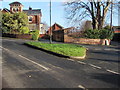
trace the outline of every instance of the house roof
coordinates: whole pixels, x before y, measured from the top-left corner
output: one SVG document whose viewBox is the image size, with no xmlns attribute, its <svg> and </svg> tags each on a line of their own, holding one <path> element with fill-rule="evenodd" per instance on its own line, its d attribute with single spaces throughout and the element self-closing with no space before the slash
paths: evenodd
<svg viewBox="0 0 120 90">
<path fill-rule="evenodd" d="M 23 12 L 27 13 L 29 15 L 39 15 L 37 14 L 43 15 L 41 13 L 41 9 L 34 9 L 30 10 L 23 10 Z"/>
<path fill-rule="evenodd" d="M 10 10 L 6 8 L 3 8 L 2 12 L 3 11 L 10 12 Z"/>
<path fill-rule="evenodd" d="M 67 27 L 69 28 L 64 28 L 64 30 L 68 30 L 75 29 L 75 27 Z"/>
<path fill-rule="evenodd" d="M 19 2 L 16 1 L 11 3 L 8 5 L 18 4 L 23 5 Z"/>
<path fill-rule="evenodd" d="M 116 28 L 120 29 L 120 26 L 113 26 L 113 28 Z"/>
<path fill-rule="evenodd" d="M 56 23 L 52 26 L 56 25 L 60 27 L 61 28 L 65 28 L 63 27 L 57 23 L 55 22 Z"/>
</svg>

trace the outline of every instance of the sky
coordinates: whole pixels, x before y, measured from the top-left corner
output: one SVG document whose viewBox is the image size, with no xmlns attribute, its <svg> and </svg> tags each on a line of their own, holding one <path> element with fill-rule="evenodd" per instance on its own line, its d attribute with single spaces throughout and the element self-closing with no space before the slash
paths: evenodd
<svg viewBox="0 0 120 90">
<path fill-rule="evenodd" d="M 9 4 L 14 1 L 16 1 L 21 2 L 24 6 L 23 10 L 24 9 L 29 9 L 29 6 L 33 8 L 34 9 L 41 9 L 42 13 L 42 16 L 41 21 L 44 22 L 46 22 L 49 26 L 50 24 L 50 9 L 49 5 L 50 6 L 49 2 L 50 0 L 8 0 L 3 0 L 2 4 L 2 8 L 6 8 L 10 9 Z M 68 26 L 68 24 L 66 22 L 65 13 L 63 4 L 65 1 L 69 1 L 67 0 L 52 0 L 50 1 L 52 1 L 52 15 L 51 13 L 52 19 L 52 26 L 55 22 L 57 23 L 64 27 L 65 28 L 69 27 Z M 115 14 L 115 16 L 113 16 L 113 25 L 116 26 L 118 25 L 118 18 Z M 108 22 L 111 20 L 107 19 L 107 23 Z M 0 5 L 1 7 L 1 3 L 0 1 Z"/>
</svg>

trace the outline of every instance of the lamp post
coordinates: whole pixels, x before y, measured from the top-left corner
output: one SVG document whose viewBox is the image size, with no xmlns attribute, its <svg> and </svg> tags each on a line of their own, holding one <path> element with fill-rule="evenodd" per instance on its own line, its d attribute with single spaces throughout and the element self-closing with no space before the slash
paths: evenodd
<svg viewBox="0 0 120 90">
<path fill-rule="evenodd" d="M 52 42 L 52 32 L 51 21 L 51 0 L 50 1 L 50 45 Z"/>
</svg>

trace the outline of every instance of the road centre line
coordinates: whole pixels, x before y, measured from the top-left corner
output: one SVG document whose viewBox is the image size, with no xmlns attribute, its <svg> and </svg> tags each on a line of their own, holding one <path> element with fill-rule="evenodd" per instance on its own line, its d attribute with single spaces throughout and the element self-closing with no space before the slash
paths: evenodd
<svg viewBox="0 0 120 90">
<path fill-rule="evenodd" d="M 120 76 L 120 73 L 107 69 L 105 70 L 107 71 L 115 74 L 119 74 Z"/>
<path fill-rule="evenodd" d="M 88 64 L 91 66 L 98 69 L 101 69 L 101 67 L 91 64 Z"/>
<path fill-rule="evenodd" d="M 87 64 L 81 61 L 77 61 L 78 63 L 86 65 L 84 64 Z"/>
<path fill-rule="evenodd" d="M 40 64 L 29 59 L 21 55 L 18 55 L 21 57 L 27 60 L 28 61 L 33 63 L 41 67 L 46 70 L 48 70 L 50 69 Z"/>
<path fill-rule="evenodd" d="M 49 70 L 49 68 L 42 65 L 27 58 L 21 55 L 18 55 L 21 57 L 27 60 L 28 61 L 33 63 L 41 67 L 46 70 Z M 118 74 L 120 75 L 120 73 L 107 69 L 105 70 L 111 73 Z M 103 69 L 100 67 L 92 64 L 88 64 L 91 66 L 98 69 Z M 11 51 L 10 50 L 5 48 L 1 46 L 0 47 L 1 48 L 7 51 Z M 81 64 L 87 64 L 85 63 L 80 61 L 76 61 Z M 67 60 L 74 61 L 73 59 L 69 59 Z"/>
</svg>

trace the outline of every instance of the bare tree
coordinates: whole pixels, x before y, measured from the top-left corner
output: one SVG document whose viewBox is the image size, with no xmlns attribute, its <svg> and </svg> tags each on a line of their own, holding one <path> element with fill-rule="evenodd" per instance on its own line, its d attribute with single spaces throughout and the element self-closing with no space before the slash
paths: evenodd
<svg viewBox="0 0 120 90">
<path fill-rule="evenodd" d="M 105 0 L 107 1 L 101 0 L 89 0 L 86 2 L 85 2 L 81 0 L 71 0 L 73 1 L 66 2 L 65 5 L 65 9 L 67 13 L 67 19 L 71 20 L 71 22 L 75 22 L 75 23 L 79 22 L 86 17 L 90 17 L 92 21 L 92 25 L 93 29 L 99 29 L 103 28 L 105 21 L 105 19 L 111 4 L 112 3 L 111 0 Z"/>
</svg>

